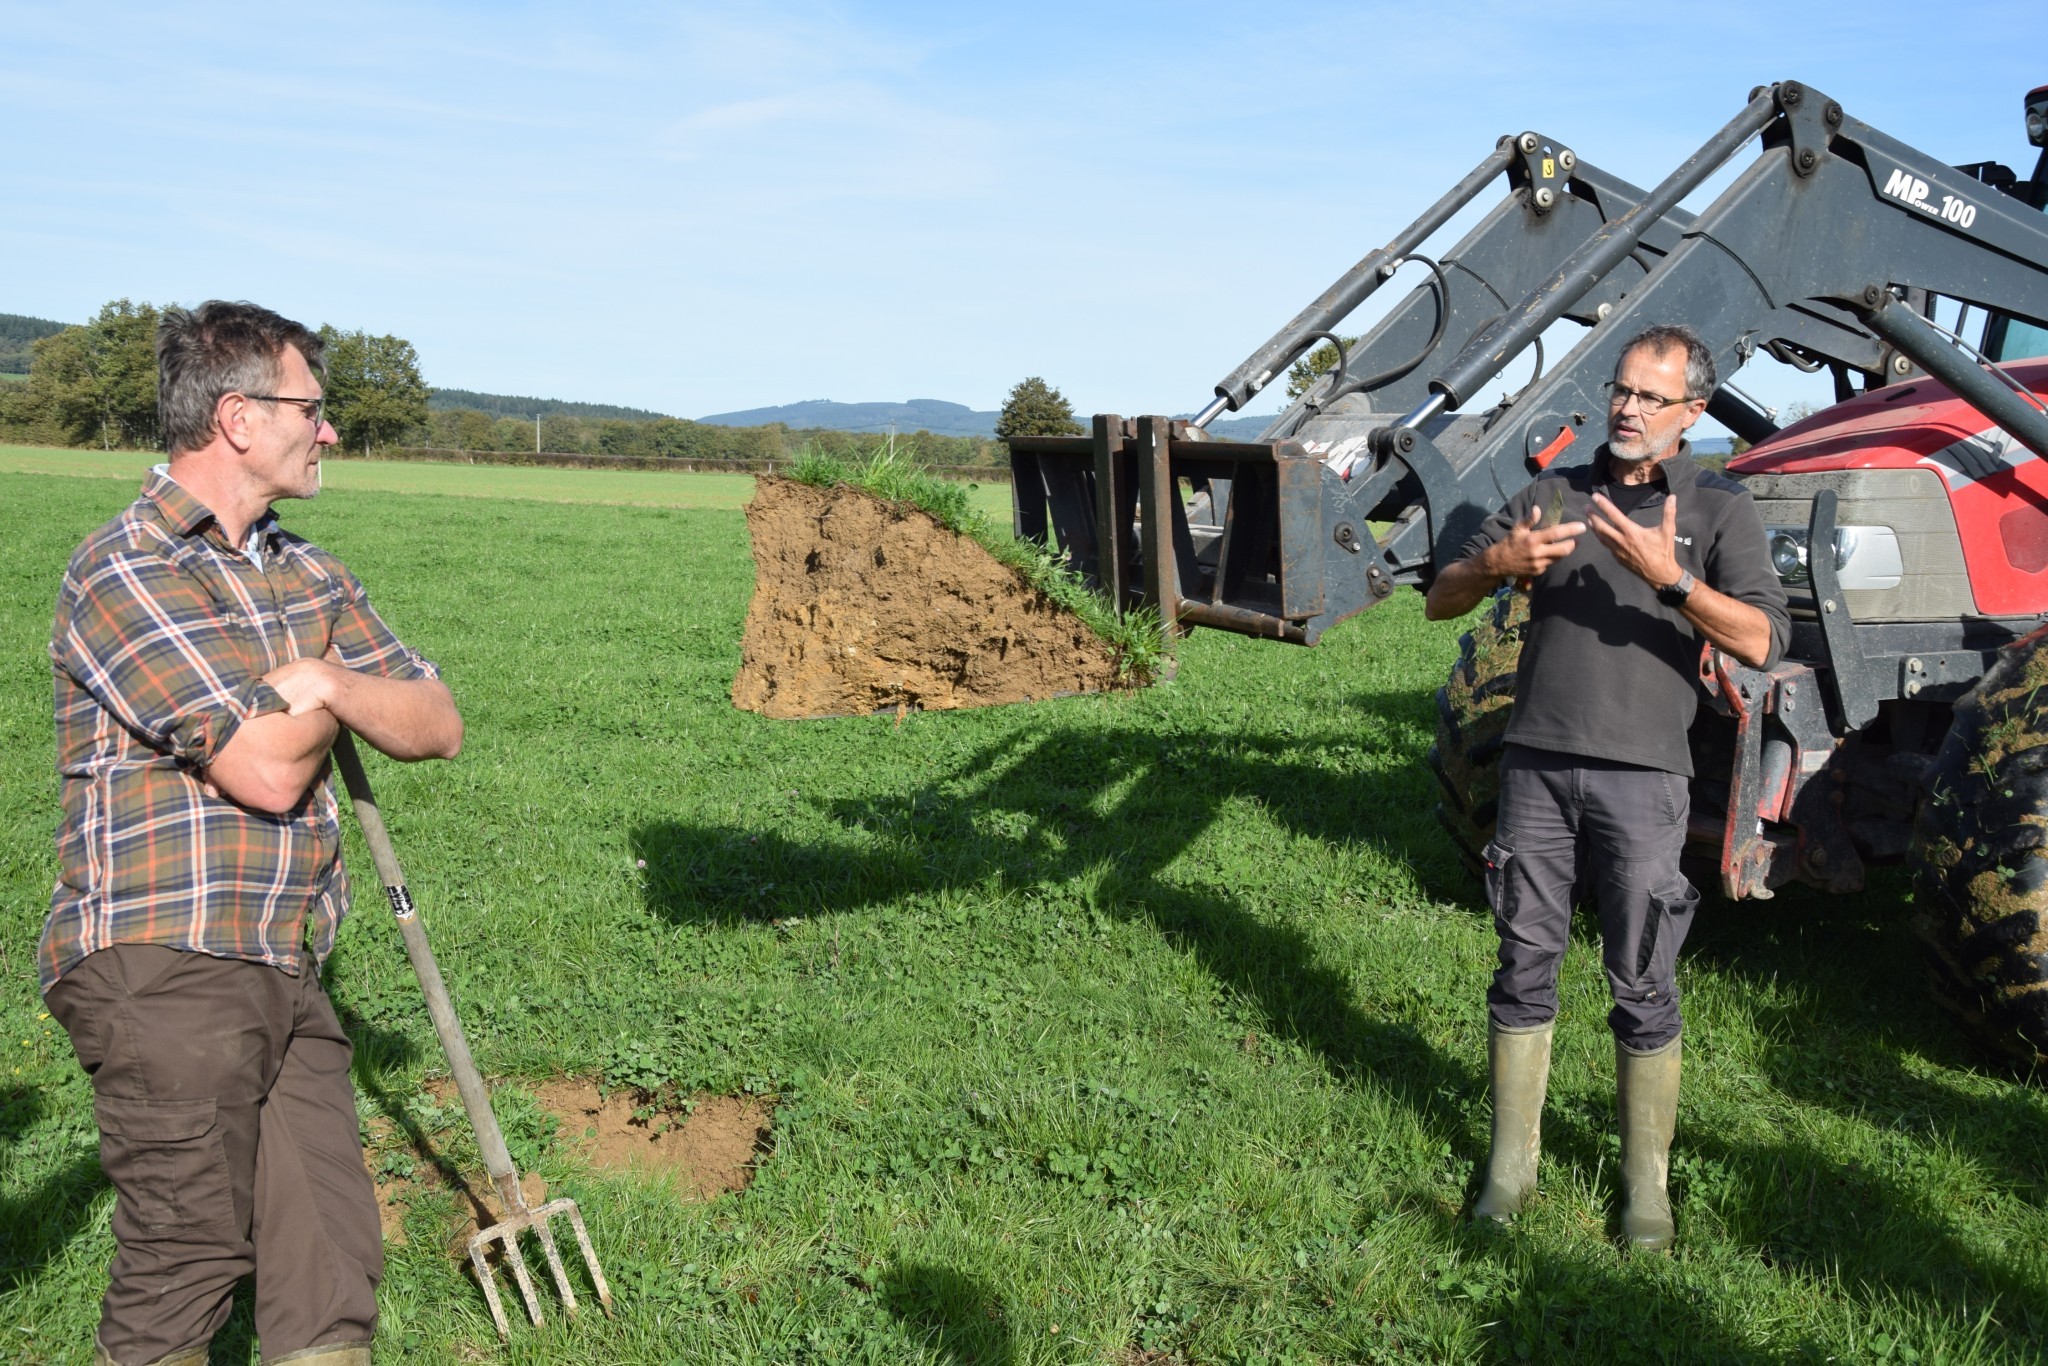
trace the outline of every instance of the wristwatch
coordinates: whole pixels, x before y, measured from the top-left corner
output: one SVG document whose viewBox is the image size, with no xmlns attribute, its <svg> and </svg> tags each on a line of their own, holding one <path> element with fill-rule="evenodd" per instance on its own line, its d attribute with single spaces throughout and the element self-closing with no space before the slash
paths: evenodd
<svg viewBox="0 0 2048 1366">
<path fill-rule="evenodd" d="M 1675 608 L 1682 608 L 1697 585 L 1694 576 L 1688 571 L 1682 571 L 1676 582 L 1657 589 L 1657 598 L 1661 604 Z"/>
</svg>

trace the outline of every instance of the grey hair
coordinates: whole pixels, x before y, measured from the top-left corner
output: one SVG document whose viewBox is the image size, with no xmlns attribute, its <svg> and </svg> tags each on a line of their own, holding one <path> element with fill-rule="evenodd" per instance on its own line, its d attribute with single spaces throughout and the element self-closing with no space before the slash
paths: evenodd
<svg viewBox="0 0 2048 1366">
<path fill-rule="evenodd" d="M 216 435 L 215 411 L 220 398 L 229 393 L 274 393 L 282 378 L 281 356 L 286 346 L 296 348 L 314 372 L 324 375 L 324 343 L 317 333 L 276 313 L 247 302 L 212 300 L 192 309 L 170 306 L 161 313 L 156 338 L 159 419 L 165 451 L 173 455 L 202 448 Z"/>
<path fill-rule="evenodd" d="M 1622 359 L 1639 348 L 1650 347 L 1660 356 L 1680 346 L 1686 351 L 1685 384 L 1687 400 L 1711 397 L 1718 384 L 1717 370 L 1711 350 L 1695 328 L 1682 324 L 1658 324 L 1646 328 L 1628 341 L 1619 354 Z"/>
</svg>

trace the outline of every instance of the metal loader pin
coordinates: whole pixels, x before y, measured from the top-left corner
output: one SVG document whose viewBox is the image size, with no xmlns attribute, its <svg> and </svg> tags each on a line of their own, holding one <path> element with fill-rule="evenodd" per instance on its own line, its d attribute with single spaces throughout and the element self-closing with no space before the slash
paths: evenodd
<svg viewBox="0 0 2048 1366">
<path fill-rule="evenodd" d="M 537 1235 L 565 1310 L 573 1317 L 579 1307 L 549 1222 L 555 1216 L 567 1216 L 604 1311 L 610 1315 L 610 1291 L 576 1202 L 564 1197 L 530 1207 L 416 910 L 349 731 L 340 731 L 333 750 L 366 841 L 369 845 L 490 1176 L 502 1202 L 503 1216 L 468 1239 L 467 1250 L 501 1338 L 509 1339 L 510 1328 L 487 1252 L 495 1242 L 509 1265 L 531 1321 L 537 1326 L 545 1321 L 519 1242 L 520 1234 L 530 1228 Z"/>
</svg>

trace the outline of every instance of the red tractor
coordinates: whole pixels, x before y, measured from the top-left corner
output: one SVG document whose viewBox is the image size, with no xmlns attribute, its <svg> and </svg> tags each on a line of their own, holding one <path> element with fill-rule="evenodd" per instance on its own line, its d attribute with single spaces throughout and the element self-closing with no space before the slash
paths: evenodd
<svg viewBox="0 0 2048 1366">
<path fill-rule="evenodd" d="M 1636 189 L 1533 131 L 1509 139 L 1395 241 L 1366 257 L 1216 387 L 1217 398 L 1193 419 L 1096 417 L 1092 437 L 1012 440 L 1019 533 L 1050 543 L 1118 602 L 1151 604 L 1177 630 L 1204 625 L 1303 644 L 1406 584 L 1424 588 L 1484 517 L 1545 468 L 1590 460 L 1619 347 L 1649 323 L 1686 322 L 1703 335 L 1727 376 L 1760 354 L 1835 378 L 1837 405 L 1784 429 L 1733 384 L 1722 385 L 1708 412 L 1753 446 L 1727 466 L 1753 490 L 1795 621 L 1786 660 L 1766 673 L 1702 650 L 1691 842 L 1729 897 L 1763 898 L 1790 881 L 1855 892 L 1872 862 L 1909 858 L 1938 998 L 1985 1045 L 2024 1061 L 2048 1061 L 2048 363 L 2048 294 L 2048 150 L 2028 180 L 1991 161 L 1950 168 L 1860 122 L 1821 93 L 1791 81 L 1756 90 L 1743 111 L 1653 191 Z M 1470 634 L 1439 700 L 1436 771 L 1445 826 L 1471 862 L 1492 836 L 1497 761 L 1514 690 L 1521 598 L 1504 592 Z M 1322 342 L 1337 363 L 1253 441 L 1216 440 L 1205 430 Z M 1411 262 L 1429 275 L 1362 338 L 1334 334 L 1344 316 Z M 1439 260 L 1418 254 L 1424 241 L 1501 174 L 1509 194 Z M 1696 218 L 1677 203 L 1754 138 L 1760 157 Z M 1533 357 L 1534 376 L 1490 406 L 1472 402 L 1509 364 Z M 2048 86 L 2026 97 L 2028 141 L 2048 149 Z M 1587 331 L 1547 372 L 1545 333 L 1566 320 Z"/>
</svg>

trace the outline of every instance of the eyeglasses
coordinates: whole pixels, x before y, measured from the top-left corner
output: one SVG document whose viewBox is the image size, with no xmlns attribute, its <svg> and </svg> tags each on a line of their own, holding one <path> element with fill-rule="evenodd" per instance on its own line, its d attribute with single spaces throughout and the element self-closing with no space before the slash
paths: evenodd
<svg viewBox="0 0 2048 1366">
<path fill-rule="evenodd" d="M 253 394 L 244 394 L 243 397 L 251 400 L 292 404 L 300 409 L 302 414 L 310 419 L 317 429 L 324 420 L 324 396 L 314 398 Z"/>
<path fill-rule="evenodd" d="M 1636 390 L 1616 382 L 1610 382 L 1603 386 L 1608 392 L 1609 406 L 1616 410 L 1626 407 L 1631 399 L 1637 401 L 1640 411 L 1646 416 L 1654 416 L 1673 406 L 1693 401 L 1690 397 L 1671 398 Z"/>
</svg>

